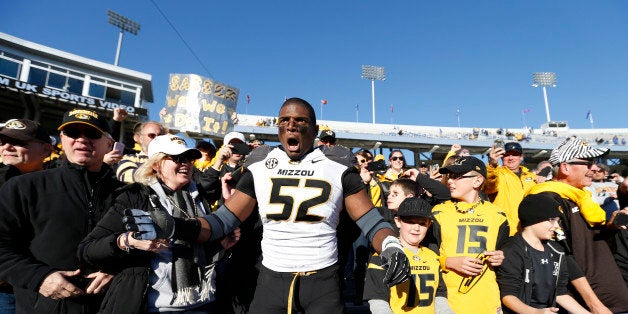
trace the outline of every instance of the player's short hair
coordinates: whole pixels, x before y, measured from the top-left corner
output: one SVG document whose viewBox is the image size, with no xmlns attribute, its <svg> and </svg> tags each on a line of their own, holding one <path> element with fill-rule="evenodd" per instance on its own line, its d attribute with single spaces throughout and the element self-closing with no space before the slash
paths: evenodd
<svg viewBox="0 0 628 314">
<path fill-rule="evenodd" d="M 391 187 L 394 186 L 399 186 L 406 196 L 410 194 L 411 194 L 416 197 L 418 197 L 419 196 L 420 188 L 419 184 L 415 181 L 411 179 L 407 178 L 399 178 L 391 183 Z"/>
<path fill-rule="evenodd" d="M 308 112 L 309 118 L 310 118 L 313 125 L 316 125 L 316 116 L 314 108 L 312 107 L 310 103 L 303 99 L 295 97 L 294 97 L 286 100 L 285 100 L 280 109 L 280 112 L 282 108 L 288 105 L 293 104 L 299 105 L 305 108 Z"/>
</svg>

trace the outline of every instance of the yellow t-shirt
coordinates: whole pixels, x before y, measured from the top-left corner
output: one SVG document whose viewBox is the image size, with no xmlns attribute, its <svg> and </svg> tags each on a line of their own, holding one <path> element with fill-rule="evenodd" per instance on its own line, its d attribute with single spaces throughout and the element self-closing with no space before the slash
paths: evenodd
<svg viewBox="0 0 628 314">
<path fill-rule="evenodd" d="M 410 279 L 398 285 L 388 288 L 383 283 L 384 271 L 381 265 L 381 260 L 377 253 L 373 255 L 369 263 L 366 276 L 364 298 L 367 299 L 379 299 L 388 301 L 394 313 L 435 313 L 434 302 L 439 284 L 442 280 L 441 278 L 440 265 L 437 254 L 425 247 L 420 247 L 419 251 L 415 253 L 405 248 L 404 251 L 410 262 L 411 275 Z M 442 295 L 445 296 L 444 289 Z"/>
<path fill-rule="evenodd" d="M 459 212 L 471 208 L 472 204 L 457 202 L 458 211 L 454 202 L 448 201 L 434 207 L 432 212 L 434 216 L 434 228 L 435 236 L 438 242 L 441 256 L 448 257 L 465 256 L 476 257 L 482 252 L 495 250 L 508 236 L 508 223 L 505 214 L 490 202 L 483 202 L 471 211 L 464 213 Z M 454 311 L 459 314 L 468 313 L 501 313 L 501 306 L 500 295 L 494 271 L 487 266 L 484 274 L 475 281 L 466 294 L 459 292 L 460 283 L 467 278 L 458 274 L 454 271 L 444 271 L 443 279 L 447 287 L 449 304 Z"/>
</svg>

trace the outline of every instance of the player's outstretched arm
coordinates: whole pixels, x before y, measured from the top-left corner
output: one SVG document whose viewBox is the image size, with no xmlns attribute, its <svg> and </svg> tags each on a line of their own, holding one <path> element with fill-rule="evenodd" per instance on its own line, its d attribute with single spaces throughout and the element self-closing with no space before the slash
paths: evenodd
<svg viewBox="0 0 628 314">
<path fill-rule="evenodd" d="M 382 261 L 382 267 L 385 271 L 384 284 L 390 287 L 408 280 L 410 275 L 409 262 L 401 244 L 391 226 L 384 219 L 374 207 L 370 199 L 363 189 L 358 192 L 345 197 L 345 206 L 349 214 L 367 237 L 373 246 L 380 254 Z"/>
</svg>

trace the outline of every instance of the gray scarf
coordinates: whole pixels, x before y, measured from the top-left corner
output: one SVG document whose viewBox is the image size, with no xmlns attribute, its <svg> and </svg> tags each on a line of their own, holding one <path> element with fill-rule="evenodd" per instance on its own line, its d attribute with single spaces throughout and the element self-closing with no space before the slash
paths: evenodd
<svg viewBox="0 0 628 314">
<path fill-rule="evenodd" d="M 214 264 L 207 256 L 203 246 L 199 244 L 172 238 L 170 248 L 172 252 L 172 278 L 171 283 L 173 294 L 171 305 L 178 307 L 201 303 L 213 300 L 215 288 L 215 280 Z M 184 218 L 192 218 L 205 215 L 205 211 L 194 183 L 190 183 L 186 188 L 174 191 L 158 182 L 150 185 L 151 189 L 156 193 L 162 206 L 154 210 L 167 210 L 173 217 Z"/>
</svg>

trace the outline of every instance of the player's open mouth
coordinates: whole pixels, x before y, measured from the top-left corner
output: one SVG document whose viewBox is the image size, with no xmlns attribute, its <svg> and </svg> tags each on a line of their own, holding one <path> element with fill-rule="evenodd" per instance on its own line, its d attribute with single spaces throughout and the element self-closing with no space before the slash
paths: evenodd
<svg viewBox="0 0 628 314">
<path fill-rule="evenodd" d="M 299 141 L 295 138 L 291 138 L 287 140 L 287 148 L 289 151 L 293 151 L 298 150 L 299 146 Z"/>
</svg>

